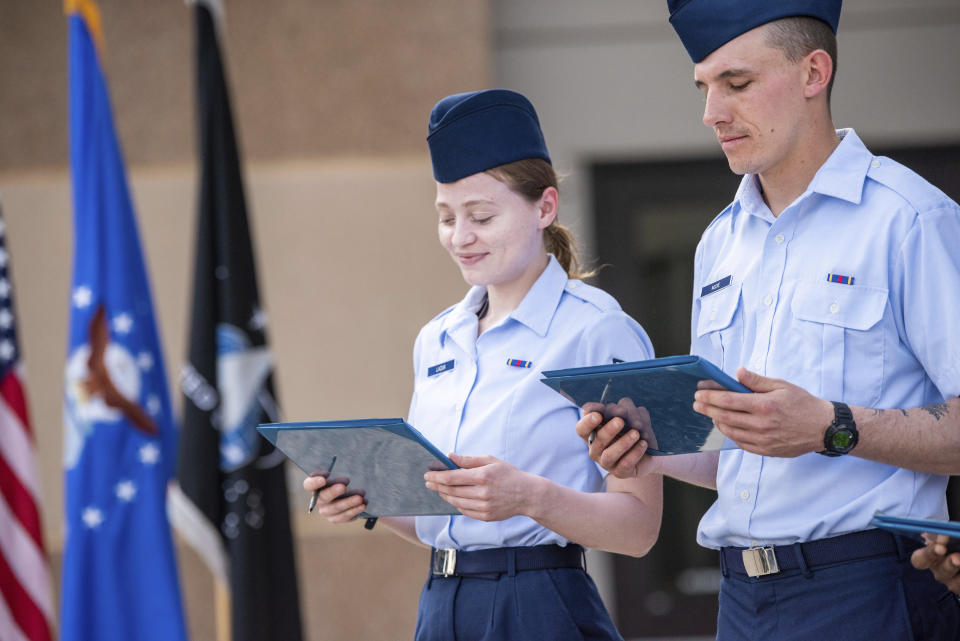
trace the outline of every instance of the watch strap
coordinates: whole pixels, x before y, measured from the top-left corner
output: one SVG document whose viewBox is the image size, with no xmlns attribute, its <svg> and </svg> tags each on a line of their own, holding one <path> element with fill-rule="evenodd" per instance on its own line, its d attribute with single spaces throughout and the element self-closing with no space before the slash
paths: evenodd
<svg viewBox="0 0 960 641">
<path fill-rule="evenodd" d="M 853 416 L 849 406 L 844 403 L 832 401 L 831 402 L 834 408 L 834 425 L 842 423 L 847 424 L 854 424 Z"/>
<path fill-rule="evenodd" d="M 824 450 L 818 452 L 819 454 L 830 457 L 838 457 L 849 453 L 857 444 L 860 437 L 849 406 L 844 403 L 831 401 L 834 408 L 834 421 L 827 428 L 824 434 Z M 849 448 L 844 451 L 838 451 L 834 448 L 833 439 L 840 426 L 846 426 L 851 433 L 853 441 Z"/>
</svg>

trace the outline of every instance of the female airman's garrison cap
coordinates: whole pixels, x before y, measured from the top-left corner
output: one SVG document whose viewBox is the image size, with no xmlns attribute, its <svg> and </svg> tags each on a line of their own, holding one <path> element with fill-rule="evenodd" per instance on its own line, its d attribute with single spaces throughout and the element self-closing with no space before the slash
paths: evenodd
<svg viewBox="0 0 960 641">
<path fill-rule="evenodd" d="M 727 42 L 752 29 L 777 19 L 795 16 L 806 16 L 823 20 L 836 33 L 841 10 L 841 0 L 668 0 L 669 19 L 694 63 L 698 63 Z"/>
<path fill-rule="evenodd" d="M 506 89 L 491 89 L 474 92 L 455 94 L 442 99 L 433 108 L 430 115 L 428 141 L 435 179 L 442 183 L 450 183 L 497 166 L 528 158 L 550 159 L 537 115 L 531 103 L 521 94 Z"/>
</svg>

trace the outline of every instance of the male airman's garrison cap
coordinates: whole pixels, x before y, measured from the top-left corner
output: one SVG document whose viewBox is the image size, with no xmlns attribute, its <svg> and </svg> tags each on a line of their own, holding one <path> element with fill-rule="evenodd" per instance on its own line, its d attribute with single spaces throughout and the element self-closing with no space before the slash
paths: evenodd
<svg viewBox="0 0 960 641">
<path fill-rule="evenodd" d="M 777 19 L 795 16 L 806 16 L 823 20 L 836 33 L 841 10 L 841 0 L 667 0 L 670 17 L 670 21 L 694 63 L 698 63 L 727 42 L 752 29 Z"/>
<path fill-rule="evenodd" d="M 435 179 L 442 183 L 450 183 L 497 166 L 528 158 L 550 159 L 537 115 L 531 103 L 521 94 L 506 89 L 491 89 L 474 92 L 455 94 L 442 99 L 433 108 L 430 115 L 428 141 Z"/>
</svg>

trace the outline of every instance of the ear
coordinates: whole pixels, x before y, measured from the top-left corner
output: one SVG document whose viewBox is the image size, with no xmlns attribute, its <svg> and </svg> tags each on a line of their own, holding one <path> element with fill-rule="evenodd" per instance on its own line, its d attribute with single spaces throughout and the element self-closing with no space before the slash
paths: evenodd
<svg viewBox="0 0 960 641">
<path fill-rule="evenodd" d="M 821 49 L 817 49 L 806 56 L 806 74 L 804 90 L 804 96 L 807 98 L 813 98 L 825 92 L 833 75 L 833 63 L 828 53 Z"/>
<path fill-rule="evenodd" d="M 550 186 L 545 189 L 537 203 L 538 211 L 538 229 L 544 229 L 554 222 L 557 216 L 559 205 L 559 194 L 555 187 Z"/>
</svg>

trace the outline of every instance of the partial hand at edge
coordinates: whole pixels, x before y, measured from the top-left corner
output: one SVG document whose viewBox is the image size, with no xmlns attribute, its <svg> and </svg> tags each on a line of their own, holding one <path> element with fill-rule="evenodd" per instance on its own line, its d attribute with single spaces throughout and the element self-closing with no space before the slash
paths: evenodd
<svg viewBox="0 0 960 641">
<path fill-rule="evenodd" d="M 950 541 L 950 537 L 943 535 L 937 535 L 923 534 L 927 542 L 925 546 L 914 551 L 911 557 L 911 562 L 916 569 L 930 569 L 936 579 L 947 586 L 952 592 L 960 594 L 960 553 L 955 552 L 948 554 L 946 544 Z"/>
</svg>

